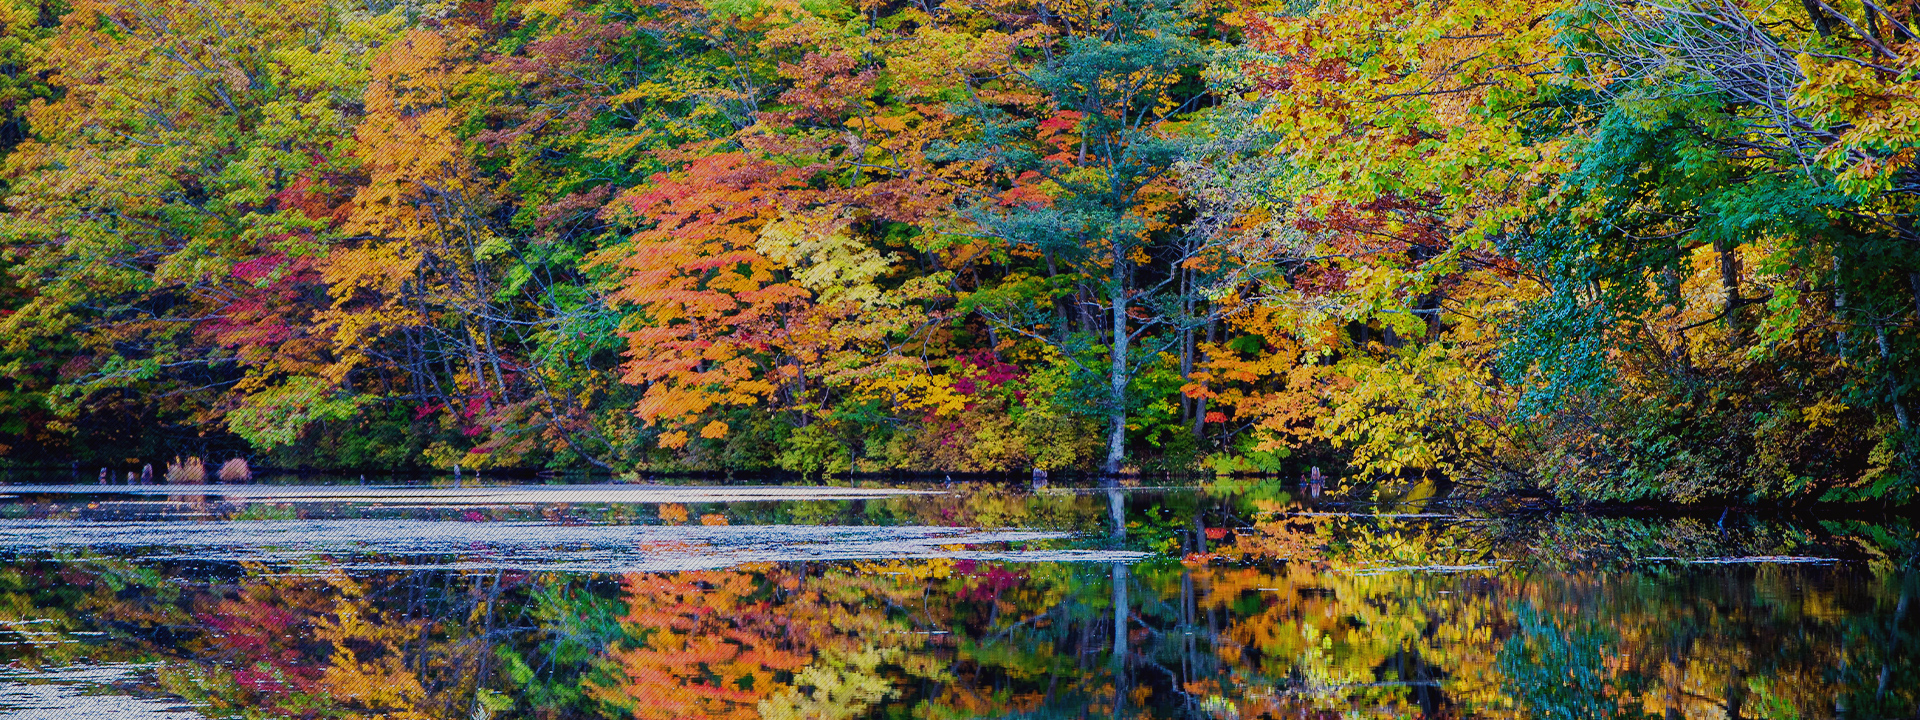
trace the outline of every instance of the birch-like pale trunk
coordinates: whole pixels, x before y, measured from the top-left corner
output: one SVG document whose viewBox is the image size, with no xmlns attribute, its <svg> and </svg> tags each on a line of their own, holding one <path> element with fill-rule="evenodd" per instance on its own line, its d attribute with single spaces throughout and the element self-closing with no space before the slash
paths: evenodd
<svg viewBox="0 0 1920 720">
<path fill-rule="evenodd" d="M 1130 338 L 1127 325 L 1128 305 L 1126 294 L 1126 246 L 1116 240 L 1113 244 L 1113 264 L 1110 285 L 1112 304 L 1111 330 L 1112 334 L 1110 377 L 1110 397 L 1108 450 L 1103 468 L 1105 475 L 1110 478 L 1118 474 L 1124 460 L 1126 439 L 1128 367 L 1129 345 Z"/>
</svg>

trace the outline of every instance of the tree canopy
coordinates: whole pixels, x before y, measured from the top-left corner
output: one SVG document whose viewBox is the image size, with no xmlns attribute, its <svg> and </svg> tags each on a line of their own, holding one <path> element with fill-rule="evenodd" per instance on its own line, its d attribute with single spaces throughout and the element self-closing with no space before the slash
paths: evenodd
<svg viewBox="0 0 1920 720">
<path fill-rule="evenodd" d="M 1206 0 L 375 0 L 368 2 L 0 0 L 0 443 L 8 460 L 134 464 L 172 455 L 248 454 L 282 466 L 678 469 L 1295 472 L 1309 463 L 1366 479 L 1432 475 L 1573 500 L 1909 500 L 1920 483 L 1914 395 L 1920 380 L 1920 150 L 1916 9 L 1865 2 L 1497 0 L 1217 3 Z"/>
</svg>

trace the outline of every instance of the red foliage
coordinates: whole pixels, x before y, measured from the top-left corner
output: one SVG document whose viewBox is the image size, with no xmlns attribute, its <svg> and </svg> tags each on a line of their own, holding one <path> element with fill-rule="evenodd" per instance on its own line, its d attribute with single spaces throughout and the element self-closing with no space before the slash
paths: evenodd
<svg viewBox="0 0 1920 720">
<path fill-rule="evenodd" d="M 299 610 L 282 604 L 281 598 L 262 588 L 240 599 L 221 602 L 212 612 L 201 614 L 198 619 L 213 630 L 207 640 L 234 668 L 233 680 L 246 690 L 266 697 L 266 705 L 276 705 L 290 695 L 316 691 L 325 669 L 306 658 L 302 640 L 311 636 L 311 628 L 306 615 Z"/>
<path fill-rule="evenodd" d="M 1002 361 L 990 350 L 983 349 L 960 355 L 957 359 L 968 371 L 953 382 L 954 390 L 961 395 L 972 396 L 986 389 L 996 389 L 1006 384 L 1023 379 L 1026 375 L 1019 367 Z"/>
<path fill-rule="evenodd" d="M 1027 577 L 1026 572 L 1016 573 L 999 564 L 984 565 L 972 560 L 961 560 L 954 563 L 954 571 L 963 577 L 964 586 L 959 596 L 965 599 L 976 602 L 994 602 L 1000 594 L 1021 584 Z"/>
</svg>

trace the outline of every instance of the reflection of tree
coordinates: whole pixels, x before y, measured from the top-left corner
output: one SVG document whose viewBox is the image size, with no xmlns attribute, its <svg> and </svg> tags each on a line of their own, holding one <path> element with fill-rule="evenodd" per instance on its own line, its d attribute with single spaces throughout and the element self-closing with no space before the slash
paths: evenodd
<svg viewBox="0 0 1920 720">
<path fill-rule="evenodd" d="M 27 667 L 58 666 L 85 656 L 110 662 L 118 657 L 101 658 L 91 648 L 75 641 L 75 633 L 88 632 L 102 625 L 113 629 L 118 637 L 132 640 L 146 627 L 179 618 L 152 613 L 138 598 L 148 593 L 169 591 L 163 580 L 126 562 L 73 559 L 66 561 L 13 560 L 0 573 L 0 658 L 10 665 Z M 128 642 L 114 649 L 125 649 Z"/>
<path fill-rule="evenodd" d="M 434 642 L 435 621 L 432 617 L 410 617 L 378 607 L 367 585 L 343 575 L 328 577 L 334 599 L 331 611 L 317 620 L 316 636 L 333 646 L 321 681 L 329 695 L 354 708 L 382 718 L 409 720 L 430 718 L 426 676 L 442 670 L 450 659 L 441 652 L 425 652 Z"/>
<path fill-rule="evenodd" d="M 661 506 L 658 512 L 665 522 L 679 524 L 708 513 L 721 514 L 734 524 L 767 525 L 811 525 L 830 524 L 954 526 L 991 529 L 1008 528 L 1091 531 L 1108 527 L 1108 501 L 1103 497 L 1057 492 L 1031 493 L 1017 487 L 988 483 L 929 486 L 941 491 L 936 495 L 890 497 L 881 499 L 796 501 L 756 503 L 714 503 L 690 507 L 674 504 Z"/>
<path fill-rule="evenodd" d="M 589 698 L 586 680 L 593 675 L 608 646 L 623 636 L 619 621 L 623 612 L 618 583 L 610 579 L 554 573 L 532 579 L 518 614 L 533 627 L 503 639 L 494 651 L 500 662 L 506 696 L 515 699 L 515 711 L 538 718 L 599 716 L 597 703 Z"/>
<path fill-rule="evenodd" d="M 1191 543 L 1185 562 L 1015 564 L 950 560 L 756 565 L 729 570 L 606 576 L 429 571 L 302 575 L 263 567 L 192 568 L 89 559 L 15 561 L 0 577 L 0 624 L 26 630 L 3 650 L 20 665 L 158 660 L 159 689 L 183 695 L 217 716 L 263 718 L 631 717 L 910 718 L 1545 717 L 1910 717 L 1920 702 L 1919 538 L 1906 523 L 1831 523 L 1821 527 L 1547 516 L 1530 520 L 1352 517 L 1278 508 L 1248 526 L 1162 517 L 1171 506 L 1129 509 L 1130 533 Z M 1861 560 L 1844 566 L 1688 565 L 1640 560 L 1650 554 L 1839 552 Z"/>
<path fill-rule="evenodd" d="M 249 710 L 296 718 L 331 705 L 320 685 L 325 666 L 316 660 L 326 657 L 329 648 L 314 637 L 315 622 L 333 604 L 323 585 L 287 576 L 277 576 L 258 567 L 250 569 L 256 581 L 241 584 L 231 597 L 212 596 L 197 617 L 208 629 L 196 666 L 175 668 L 167 684 L 178 691 L 191 692 L 211 708 L 226 711 Z"/>
<path fill-rule="evenodd" d="M 1397 716 L 1471 715 L 1481 717 L 1822 717 L 1850 707 L 1853 717 L 1911 714 L 1920 704 L 1915 662 L 1898 651 L 1913 641 L 1915 621 L 1900 612 L 1901 598 L 1913 593 L 1913 572 L 1891 558 L 1912 557 L 1913 530 L 1902 527 L 1891 533 L 1852 527 L 1823 540 L 1796 528 L 1732 527 L 1685 519 L 1652 521 L 1563 515 L 1534 522 L 1423 520 L 1303 514 L 1296 508 L 1277 508 L 1258 524 L 1237 530 L 1231 546 L 1214 550 L 1255 566 L 1190 568 L 1201 604 L 1229 615 L 1215 649 L 1225 670 L 1193 684 L 1195 695 L 1245 715 L 1340 711 Z M 1834 540 L 1869 543 L 1874 577 L 1833 567 L 1768 564 L 1676 565 L 1642 558 L 1787 554 L 1832 546 Z"/>
<path fill-rule="evenodd" d="M 1502 648 L 1498 670 L 1509 681 L 1517 703 L 1544 718 L 1652 718 L 1638 708 L 1628 709 L 1623 703 L 1646 692 L 1654 681 L 1619 663 L 1620 639 L 1598 618 L 1570 618 L 1572 626 L 1563 626 L 1554 616 L 1544 616 L 1534 608 L 1521 605 L 1514 614 L 1515 631 Z"/>
<path fill-rule="evenodd" d="M 639 574 L 626 577 L 628 609 L 621 621 L 631 640 L 607 651 L 615 682 L 590 689 L 589 695 L 646 720 L 693 717 L 756 718 L 757 704 L 778 690 L 777 674 L 789 674 L 805 665 L 811 652 L 804 638 L 796 636 L 791 618 L 774 610 L 764 586 L 752 573 L 706 571 L 698 572 Z"/>
<path fill-rule="evenodd" d="M 235 585 L 212 584 L 180 600 L 193 609 L 201 631 L 197 639 L 181 644 L 188 656 L 162 670 L 163 686 L 204 706 L 260 718 L 364 717 L 397 720 L 481 715 L 501 705 L 487 685 L 497 609 L 511 587 L 500 572 L 468 577 L 442 572 L 385 573 L 352 578 L 340 573 L 292 574 L 252 565 Z"/>
</svg>

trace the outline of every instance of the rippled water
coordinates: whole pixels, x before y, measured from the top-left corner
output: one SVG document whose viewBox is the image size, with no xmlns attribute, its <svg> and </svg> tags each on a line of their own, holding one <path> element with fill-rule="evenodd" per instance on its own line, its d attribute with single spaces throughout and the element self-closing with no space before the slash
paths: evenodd
<svg viewBox="0 0 1920 720">
<path fill-rule="evenodd" d="M 1902 517 L 1616 516 L 1487 509 L 1428 498 L 1384 504 L 1293 497 L 1282 487 L 1078 490 L 959 484 L 855 488 L 636 486 L 9 486 L 0 505 L 0 718 L 414 718 L 1503 717 L 1920 718 L 1920 534 Z"/>
<path fill-rule="evenodd" d="M 141 675 L 154 671 L 156 666 L 122 664 L 100 665 L 78 664 L 64 667 L 41 670 L 14 668 L 0 670 L 0 718 L 7 720 L 53 720 L 57 718 L 113 718 L 117 720 L 188 720 L 205 717 L 178 699 L 145 697 L 113 693 L 118 688 L 139 684 Z"/>
<path fill-rule="evenodd" d="M 593 572 L 612 573 L 724 569 L 757 562 L 931 559 L 940 558 L 1012 562 L 1134 562 L 1146 553 L 1109 550 L 974 549 L 982 546 L 1029 545 L 1041 540 L 1070 540 L 1074 535 L 1060 532 L 988 531 L 948 527 L 769 526 L 691 526 L 569 525 L 534 522 L 463 522 L 373 519 L 369 520 L 271 520 L 213 523 L 30 520 L 0 521 L 0 551 L 47 551 L 136 553 L 144 560 L 280 563 L 294 564 L 324 556 L 328 568 L 363 570 L 387 568 Z"/>
</svg>

